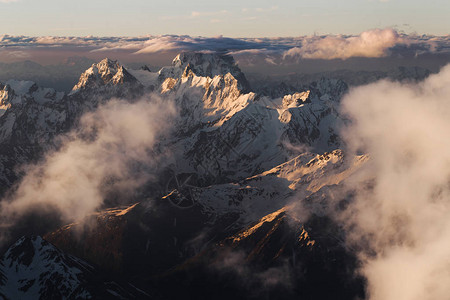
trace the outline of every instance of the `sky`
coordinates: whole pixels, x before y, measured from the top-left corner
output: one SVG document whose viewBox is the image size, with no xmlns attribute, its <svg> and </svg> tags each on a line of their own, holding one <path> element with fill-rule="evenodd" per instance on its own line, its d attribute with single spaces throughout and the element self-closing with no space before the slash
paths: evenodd
<svg viewBox="0 0 450 300">
<path fill-rule="evenodd" d="M 222 1 L 200 0 L 127 0 L 79 0 L 75 1 L 57 0 L 0 0 L 0 34 L 35 36 L 127 36 L 171 34 L 212 37 L 221 35 L 229 37 L 261 37 L 294 36 L 318 34 L 357 34 L 363 31 L 375 28 L 393 28 L 399 31 L 409 33 L 444 35 L 449 34 L 450 22 L 450 1 L 446 0 L 283 0 L 276 1 L 258 0 L 234 0 Z"/>
</svg>

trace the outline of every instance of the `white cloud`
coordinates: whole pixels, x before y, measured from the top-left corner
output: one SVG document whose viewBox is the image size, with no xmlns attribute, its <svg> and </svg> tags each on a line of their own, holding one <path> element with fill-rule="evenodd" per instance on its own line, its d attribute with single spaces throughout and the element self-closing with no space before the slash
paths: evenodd
<svg viewBox="0 0 450 300">
<path fill-rule="evenodd" d="M 337 220 L 347 228 L 347 237 L 350 245 L 362 250 L 359 254 L 363 264 L 361 272 L 368 278 L 368 294 L 371 300 L 427 300 L 448 298 L 448 289 L 450 283 L 450 154 L 450 84 L 450 64 L 438 74 L 431 76 L 420 84 L 403 84 L 384 81 L 353 89 L 343 100 L 344 111 L 353 121 L 345 132 L 345 139 L 350 149 L 355 152 L 362 151 L 369 154 L 370 161 L 357 176 L 347 182 L 347 187 L 354 192 L 353 200 L 346 211 L 337 211 Z"/>
<path fill-rule="evenodd" d="M 403 42 L 397 32 L 391 29 L 376 29 L 363 32 L 358 36 L 336 36 L 312 37 L 305 40 L 300 47 L 292 48 L 285 52 L 285 57 L 293 57 L 297 56 L 308 59 L 347 59 L 351 57 L 379 57 L 386 56 L 388 49 L 398 44 Z"/>
<path fill-rule="evenodd" d="M 137 54 L 142 53 L 154 53 L 164 51 L 172 51 L 178 49 L 183 49 L 182 43 L 191 43 L 193 40 L 189 37 L 162 36 L 157 38 L 151 39 L 145 42 L 140 49 L 136 52 Z"/>
<path fill-rule="evenodd" d="M 44 36 L 40 37 L 36 37 L 34 41 L 38 44 L 47 45 L 66 45 L 70 44 L 77 45 L 87 45 L 91 44 L 91 40 L 85 40 L 81 38 L 75 37 L 63 37 L 47 36 Z"/>
</svg>

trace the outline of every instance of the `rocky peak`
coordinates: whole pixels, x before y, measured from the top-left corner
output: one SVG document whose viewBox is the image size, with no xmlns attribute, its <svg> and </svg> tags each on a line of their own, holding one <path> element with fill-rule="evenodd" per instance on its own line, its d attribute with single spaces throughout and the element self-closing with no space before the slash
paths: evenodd
<svg viewBox="0 0 450 300">
<path fill-rule="evenodd" d="M 94 67 L 97 67 L 99 73 L 101 74 L 102 78 L 108 79 L 106 78 L 110 78 L 114 75 L 113 74 L 117 73 L 121 66 L 118 62 L 119 61 L 108 59 L 110 58 L 106 58 L 97 63 L 98 64 L 93 64 Z"/>
<path fill-rule="evenodd" d="M 171 67 L 161 69 L 160 74 L 162 81 L 170 77 L 175 78 L 185 77 L 191 75 L 195 75 L 201 77 L 208 77 L 213 78 L 216 76 L 226 76 L 227 74 L 231 74 L 233 78 L 237 80 L 239 90 L 243 92 L 249 92 L 249 85 L 245 76 L 235 62 L 233 57 L 229 55 L 218 53 L 183 52 L 177 55 L 173 61 Z"/>
<path fill-rule="evenodd" d="M 308 91 L 302 92 L 301 93 L 297 92 L 293 94 L 284 96 L 282 101 L 283 107 L 296 107 L 302 105 L 302 104 L 311 102 L 310 98 L 309 97 L 310 93 L 309 89 Z"/>
<path fill-rule="evenodd" d="M 72 94 L 73 93 L 79 90 L 102 87 L 102 86 L 123 84 L 126 83 L 137 83 L 136 78 L 131 75 L 118 61 L 106 58 L 98 63 L 94 64 L 80 76 L 79 82 L 76 84 L 72 90 Z"/>
<path fill-rule="evenodd" d="M 31 94 L 35 92 L 39 89 L 39 87 L 35 82 L 31 81 L 14 80 L 10 80 L 6 82 L 6 85 L 10 86 L 10 87 L 14 92 L 17 95 L 22 95 Z"/>
<path fill-rule="evenodd" d="M 173 61 L 172 65 L 179 68 L 184 70 L 188 65 L 195 75 L 200 76 L 207 77 L 205 76 L 213 77 L 217 75 L 224 75 L 230 72 L 233 76 L 237 76 L 242 73 L 237 66 L 232 56 L 214 53 L 183 52 L 177 55 Z"/>
<path fill-rule="evenodd" d="M 46 88 L 38 86 L 35 82 L 31 81 L 11 80 L 6 82 L 6 86 L 9 86 L 8 91 L 8 104 L 16 104 L 30 101 L 35 102 L 39 104 L 43 104 L 52 101 L 59 101 L 65 96 L 64 92 L 58 92 L 51 88 Z M 2 97 L 0 91 L 0 98 Z"/>
<path fill-rule="evenodd" d="M 9 85 L 5 85 L 1 83 L 0 84 L 0 106 L 4 106 L 9 104 L 14 96 L 14 91 Z"/>
</svg>

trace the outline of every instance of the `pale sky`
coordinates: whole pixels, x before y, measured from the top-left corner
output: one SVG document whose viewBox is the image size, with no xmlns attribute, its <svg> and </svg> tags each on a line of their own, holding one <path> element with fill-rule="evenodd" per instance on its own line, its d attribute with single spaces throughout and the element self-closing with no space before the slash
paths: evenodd
<svg viewBox="0 0 450 300">
<path fill-rule="evenodd" d="M 36 36 L 50 35 L 55 36 L 129 36 L 171 34 L 198 36 L 259 37 L 292 36 L 318 34 L 356 34 L 369 29 L 390 27 L 408 33 L 425 33 L 437 35 L 445 35 L 450 33 L 450 0 L 281 0 L 277 1 L 257 0 L 229 0 L 225 1 L 203 0 L 78 0 L 74 1 L 58 0 L 0 0 L 0 34 Z"/>
</svg>

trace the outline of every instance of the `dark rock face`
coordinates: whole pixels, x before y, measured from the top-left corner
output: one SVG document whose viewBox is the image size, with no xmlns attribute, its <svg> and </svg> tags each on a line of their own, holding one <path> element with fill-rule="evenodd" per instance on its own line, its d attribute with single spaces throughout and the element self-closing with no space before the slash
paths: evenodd
<svg viewBox="0 0 450 300">
<path fill-rule="evenodd" d="M 191 255 L 193 250 L 186 245 L 203 231 L 208 217 L 200 212 L 198 206 L 185 210 L 173 207 L 167 200 L 151 204 L 137 204 L 127 207 L 106 210 L 90 217 L 83 224 L 69 224 L 43 237 L 67 252 L 99 265 L 102 269 L 123 274 L 127 274 L 132 277 L 140 277 L 137 275 L 151 276 L 160 274 L 182 262 Z"/>
<path fill-rule="evenodd" d="M 349 299 L 364 298 L 364 279 L 353 274 L 357 267 L 356 259 L 347 251 L 343 245 L 326 236 L 337 234 L 329 220 L 319 218 L 314 220 L 315 224 L 302 225 L 290 218 L 285 211 L 281 210 L 265 217 L 251 226 L 215 244 L 157 279 L 157 285 L 166 287 L 164 296 L 169 299 L 186 295 L 196 299 L 227 299 L 231 297 L 241 299 Z M 321 223 L 318 231 L 311 234 L 305 229 L 312 225 L 316 227 Z M 168 288 L 171 282 L 178 282 L 177 290 Z"/>
<path fill-rule="evenodd" d="M 240 230 L 227 230 L 234 218 L 225 218 L 207 227 L 207 216 L 196 210 L 183 210 L 171 208 L 165 201 L 151 209 L 147 209 L 141 204 L 119 209 L 111 209 L 96 216 L 98 224 L 85 231 L 73 225 L 49 234 L 45 237 L 68 252 L 79 254 L 83 259 L 100 264 L 101 268 L 120 275 L 141 289 L 156 293 L 161 299 L 171 299 L 183 296 L 194 299 L 227 299 L 232 296 L 242 299 L 287 299 L 305 298 L 318 299 L 351 299 L 364 297 L 364 279 L 355 275 L 357 260 L 345 247 L 343 234 L 333 222 L 325 217 L 315 217 L 305 224 L 290 216 L 290 208 L 284 208 L 268 215 Z"/>
</svg>

